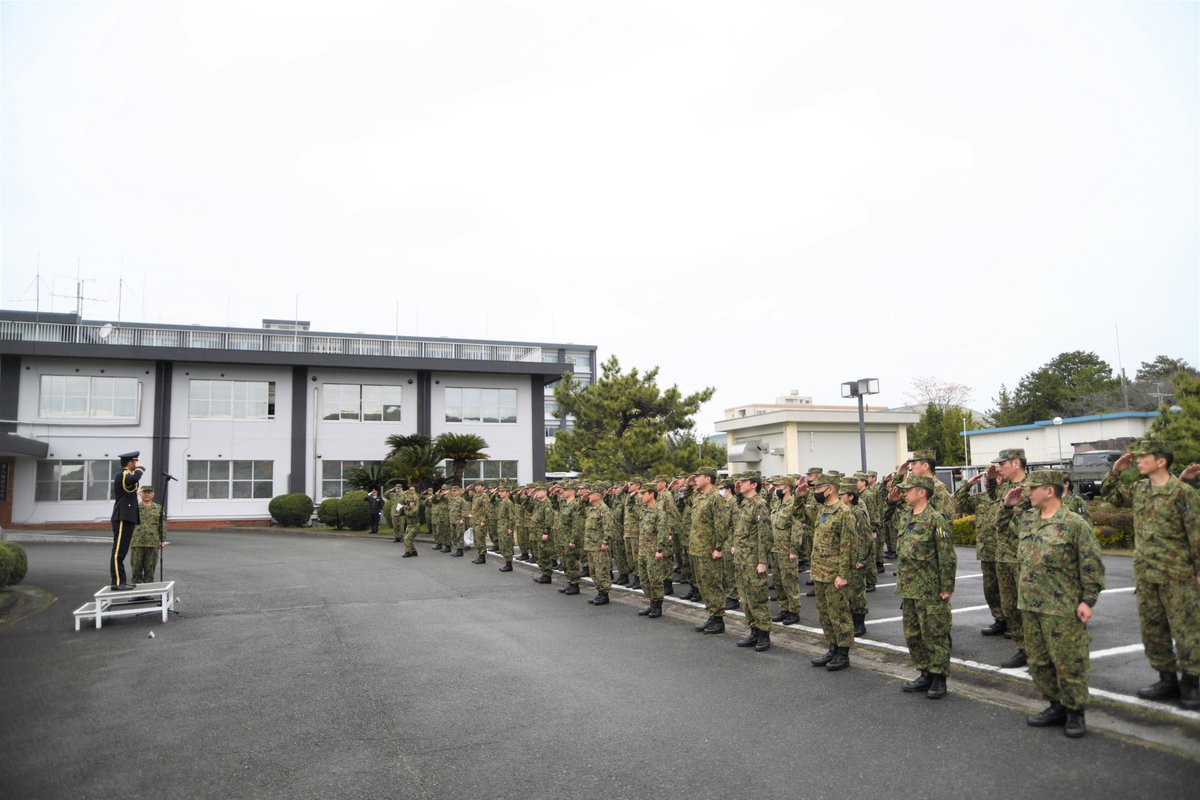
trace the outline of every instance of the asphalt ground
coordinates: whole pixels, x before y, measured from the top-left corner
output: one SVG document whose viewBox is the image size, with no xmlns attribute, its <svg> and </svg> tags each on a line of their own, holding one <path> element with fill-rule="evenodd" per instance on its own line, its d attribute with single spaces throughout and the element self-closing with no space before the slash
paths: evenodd
<svg viewBox="0 0 1200 800">
<path fill-rule="evenodd" d="M 1178 752 L 1195 752 L 1196 729 L 1150 718 L 1155 747 L 1138 741 L 1139 723 L 1093 700 L 1088 737 L 1072 742 L 1057 729 L 1029 729 L 1023 716 L 1040 705 L 1019 678 L 952 678 L 947 699 L 902 694 L 903 654 L 856 647 L 852 669 L 834 674 L 807 665 L 816 638 L 802 631 L 776 634 L 772 650 L 761 654 L 734 647 L 736 632 L 710 638 L 691 631 L 692 608 L 675 602 L 658 621 L 635 615 L 643 599 L 614 591 L 615 603 L 599 608 L 530 581 L 530 569 L 499 574 L 496 559 L 479 566 L 420 546 L 421 558 L 400 560 L 401 547 L 384 538 L 342 538 L 262 532 L 176 532 L 167 551 L 167 579 L 176 580 L 180 613 L 165 624 L 153 614 L 74 632 L 71 612 L 103 585 L 106 545 L 81 542 L 25 542 L 30 562 L 23 605 L 0 630 L 0 797 L 502 798 L 799 796 L 816 798 L 885 793 L 901 797 L 1033 796 L 1195 798 L 1200 762 Z M 956 654 L 967 632 L 962 613 L 956 615 Z M 892 623 L 880 623 L 870 633 L 886 643 Z M 884 588 L 871 595 L 873 608 L 887 609 Z M 805 603 L 803 625 L 815 622 L 812 600 Z M 965 579 L 955 603 L 972 604 Z"/>
</svg>

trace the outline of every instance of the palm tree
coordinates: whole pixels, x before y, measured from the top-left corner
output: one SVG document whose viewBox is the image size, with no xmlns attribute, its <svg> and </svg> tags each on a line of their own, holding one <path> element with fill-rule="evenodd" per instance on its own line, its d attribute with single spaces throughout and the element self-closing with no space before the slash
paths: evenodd
<svg viewBox="0 0 1200 800">
<path fill-rule="evenodd" d="M 420 491 L 440 485 L 444 479 L 439 465 L 443 457 L 435 447 L 428 446 L 405 446 L 388 459 L 387 463 L 391 468 L 393 475 L 409 486 L 413 486 Z"/>
<path fill-rule="evenodd" d="M 382 491 L 382 487 L 392 475 L 390 467 L 385 464 L 369 464 L 362 467 L 351 469 L 344 474 L 345 483 L 352 488 L 368 492 L 374 489 Z"/>
<path fill-rule="evenodd" d="M 428 448 L 432 446 L 432 442 L 431 437 L 426 434 L 415 433 L 407 435 L 395 434 L 387 436 L 385 443 L 389 449 L 387 456 L 389 460 L 399 455 L 400 451 L 408 447 L 423 447 Z"/>
<path fill-rule="evenodd" d="M 473 434 L 465 434 L 443 433 L 438 436 L 434 443 L 435 448 L 442 458 L 449 460 L 453 463 L 453 479 L 455 484 L 462 485 L 466 462 L 476 460 L 485 460 L 488 456 L 483 452 L 488 446 L 487 442 L 480 436 Z"/>
</svg>

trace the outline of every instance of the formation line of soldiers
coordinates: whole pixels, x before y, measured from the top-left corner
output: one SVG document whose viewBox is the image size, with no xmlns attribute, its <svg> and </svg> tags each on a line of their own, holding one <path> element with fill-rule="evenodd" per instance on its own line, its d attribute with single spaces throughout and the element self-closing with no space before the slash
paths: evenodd
<svg viewBox="0 0 1200 800">
<path fill-rule="evenodd" d="M 505 559 L 500 571 L 511 573 L 513 558 L 538 565 L 537 584 L 550 584 L 553 570 L 561 567 L 567 582 L 559 593 L 579 595 L 582 577 L 591 577 L 597 589 L 589 604 L 607 606 L 613 583 L 642 590 L 650 602 L 636 613 L 650 619 L 661 617 L 664 596 L 674 593 L 674 574 L 691 587 L 685 599 L 703 604 L 709 617 L 694 630 L 707 636 L 725 633 L 725 611 L 741 608 L 751 629 L 736 645 L 759 652 L 770 649 L 771 622 L 789 625 L 799 621 L 802 572 L 807 569 L 828 650 L 810 663 L 831 673 L 848 668 L 855 636 L 864 636 L 868 597 L 887 558 L 895 560 L 905 640 L 918 675 L 901 689 L 936 699 L 945 697 L 951 646 L 951 607 L 957 562 L 949 523 L 956 513 L 976 514 L 977 550 L 985 576 L 985 594 L 996 621 L 981 633 L 1011 637 L 1019 650 L 1004 666 L 1028 665 L 1035 685 L 1051 705 L 1026 721 L 1033 726 L 1063 725 L 1067 737 L 1084 736 L 1089 637 L 1086 627 L 1105 581 L 1100 549 L 1083 503 L 1066 489 L 1066 474 L 1048 469 L 1027 473 L 1024 451 L 1012 448 L 952 495 L 935 476 L 936 453 L 921 450 L 880 482 L 876 472 L 843 473 L 813 467 L 804 475 L 770 477 L 752 471 L 723 478 L 710 468 L 688 476 L 633 477 L 617 485 L 573 480 L 548 484 L 451 487 L 423 494 L 397 487 L 385 495 L 397 540 L 405 543 L 404 558 L 418 555 L 413 540 L 421 507 L 426 507 L 437 551 L 461 558 L 466 530 L 472 530 L 476 564 L 486 564 L 487 543 Z M 1104 493 L 1134 507 L 1140 613 L 1147 654 L 1161 675 L 1151 693 L 1155 698 L 1178 697 L 1186 709 L 1200 707 L 1196 692 L 1200 622 L 1200 532 L 1195 489 L 1165 472 L 1172 461 L 1158 442 L 1136 456 L 1142 482 L 1125 484 L 1115 478 L 1134 456 L 1117 461 Z M 1155 583 L 1158 606 L 1143 613 L 1142 578 Z M 1160 478 L 1164 472 L 1169 492 L 1143 489 Z M 1200 477 L 1200 465 L 1191 465 L 1182 476 L 1193 483 Z M 1148 632 L 1147 616 L 1167 627 Z M 769 600 L 778 600 L 780 611 L 772 617 Z"/>
</svg>

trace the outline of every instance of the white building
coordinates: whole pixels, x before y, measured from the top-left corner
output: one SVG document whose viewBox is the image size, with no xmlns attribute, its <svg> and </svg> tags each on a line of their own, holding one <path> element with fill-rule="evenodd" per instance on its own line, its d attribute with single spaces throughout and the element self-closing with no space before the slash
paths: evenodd
<svg viewBox="0 0 1200 800">
<path fill-rule="evenodd" d="M 861 468 L 861 453 L 857 406 L 821 406 L 799 403 L 755 404 L 726 409 L 725 418 L 715 424 L 716 431 L 725 433 L 730 472 L 760 470 L 764 475 L 799 474 L 814 466 L 851 473 Z M 915 423 L 921 418 L 918 413 L 868 409 L 864 414 L 867 467 L 883 475 L 908 458 L 907 425 Z"/>
<path fill-rule="evenodd" d="M 1145 412 L 1122 412 L 1060 419 L 1061 424 L 1055 425 L 1053 420 L 1038 421 L 1033 424 L 967 431 L 970 461 L 973 465 L 984 465 L 994 460 L 1002 449 L 1024 448 L 1028 461 L 1035 463 L 1053 462 L 1060 463 L 1069 462 L 1075 452 L 1106 449 L 1123 449 L 1132 441 L 1143 436 L 1159 415 L 1158 411 Z"/>
<path fill-rule="evenodd" d="M 111 488 L 118 453 L 139 449 L 150 471 L 143 481 L 162 487 L 165 472 L 178 478 L 169 495 L 169 516 L 178 520 L 266 520 L 269 499 L 288 492 L 308 493 L 316 502 L 343 494 L 346 470 L 385 458 L 390 434 L 474 433 L 487 440 L 489 460 L 469 464 L 468 478 L 494 481 L 505 477 L 525 482 L 543 478 L 547 387 L 585 359 L 594 371 L 594 346 L 314 333 L 304 325 L 267 320 L 261 330 L 83 322 L 75 314 L 0 313 L 0 525 L 107 522 L 112 508 Z"/>
</svg>

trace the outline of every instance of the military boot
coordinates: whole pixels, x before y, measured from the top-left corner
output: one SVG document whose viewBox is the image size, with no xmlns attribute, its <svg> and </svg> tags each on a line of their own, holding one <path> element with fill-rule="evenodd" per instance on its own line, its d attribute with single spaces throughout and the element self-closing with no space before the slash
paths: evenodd
<svg viewBox="0 0 1200 800">
<path fill-rule="evenodd" d="M 662 616 L 662 600 L 653 600 L 651 603 L 650 610 L 648 614 L 648 618 L 658 618 Z"/>
<path fill-rule="evenodd" d="M 668 577 L 664 579 L 664 595 L 670 596 L 674 595 L 673 584 L 672 579 Z"/>
<path fill-rule="evenodd" d="M 479 553 L 476 558 L 472 560 L 471 564 L 481 564 L 486 563 L 486 558 L 483 553 Z"/>
<path fill-rule="evenodd" d="M 759 632 L 757 643 L 753 646 L 756 652 L 762 652 L 770 649 L 770 630 L 763 630 Z"/>
<path fill-rule="evenodd" d="M 981 635 L 986 636 L 995 636 L 1005 634 L 1008 630 L 1008 623 L 1004 620 L 994 620 L 994 622 L 988 627 L 981 629 Z"/>
<path fill-rule="evenodd" d="M 1172 672 L 1159 671 L 1159 681 L 1149 686 L 1137 690 L 1136 694 L 1139 698 L 1147 700 L 1160 700 L 1176 698 L 1180 696 L 1180 686 L 1177 674 Z"/>
<path fill-rule="evenodd" d="M 927 691 L 932 684 L 933 678 L 931 674 L 928 670 L 921 670 L 919 676 L 913 680 L 902 685 L 902 691 L 906 693 L 915 693 Z"/>
<path fill-rule="evenodd" d="M 814 667 L 826 667 L 834 658 L 837 654 L 837 648 L 831 644 L 825 654 L 819 657 L 811 659 L 810 663 Z"/>
<path fill-rule="evenodd" d="M 1185 709 L 1190 710 L 1200 710 L 1200 676 L 1184 673 L 1180 685 L 1180 706 Z"/>
<path fill-rule="evenodd" d="M 462 557 L 463 555 L 463 550 L 460 548 L 457 549 L 456 548 L 452 554 L 452 557 Z"/>
<path fill-rule="evenodd" d="M 1049 706 L 1039 713 L 1039 714 L 1027 717 L 1027 725 L 1034 727 L 1045 727 L 1061 725 L 1065 724 L 1067 712 L 1065 708 L 1057 701 L 1051 700 Z"/>
<path fill-rule="evenodd" d="M 552 580 L 551 576 L 547 575 L 540 575 L 540 576 L 533 578 L 533 582 L 540 584 L 550 584 Z"/>
<path fill-rule="evenodd" d="M 630 583 L 628 587 L 632 590 L 638 590 L 642 589 L 639 575 L 634 574 Z"/>
<path fill-rule="evenodd" d="M 852 614 L 853 623 L 854 627 L 853 632 L 856 637 L 862 637 L 866 635 L 865 620 L 865 614 Z"/>
<path fill-rule="evenodd" d="M 834 656 L 825 667 L 827 671 L 837 671 L 845 669 L 850 666 L 850 661 L 848 655 L 849 651 L 849 647 L 838 647 Z"/>
<path fill-rule="evenodd" d="M 1017 668 L 1027 666 L 1027 657 L 1024 650 L 1018 650 L 1016 654 L 1008 660 L 1001 662 L 1000 667 L 1008 669 Z"/>
<path fill-rule="evenodd" d="M 562 590 L 565 595 L 578 595 L 580 592 L 580 588 L 578 584 L 570 584 L 563 590 Z"/>
<path fill-rule="evenodd" d="M 608 592 L 600 591 L 589 603 L 597 606 L 609 604 L 610 603 Z"/>
<path fill-rule="evenodd" d="M 805 594 L 806 597 L 815 597 L 816 595 L 815 589 L 809 589 Z"/>
<path fill-rule="evenodd" d="M 581 577 L 590 577 L 590 571 L 588 567 L 581 567 L 580 574 Z"/>
<path fill-rule="evenodd" d="M 745 638 L 741 639 L 736 642 L 736 647 L 752 647 L 756 646 L 760 635 L 758 630 L 752 627 L 751 627 L 748 634 Z"/>
<path fill-rule="evenodd" d="M 702 631 L 707 635 L 718 634 L 723 634 L 725 631 L 725 626 L 723 617 L 712 617 Z"/>
<path fill-rule="evenodd" d="M 714 616 L 709 616 L 706 621 L 698 625 L 694 626 L 693 630 L 697 632 L 705 632 L 706 628 L 714 622 L 718 618 Z"/>
<path fill-rule="evenodd" d="M 615 584 L 625 586 L 629 584 L 629 575 L 626 573 L 619 573 L 617 578 L 614 582 Z"/>
<path fill-rule="evenodd" d="M 498 571 L 503 572 L 509 572 L 513 571 L 512 561 L 506 561 L 505 565 L 498 569 Z"/>
<path fill-rule="evenodd" d="M 1065 723 L 1064 734 L 1069 738 L 1081 738 L 1087 733 L 1084 709 L 1075 710 L 1065 709 L 1066 718 Z"/>
<path fill-rule="evenodd" d="M 797 613 L 789 611 L 784 614 L 782 619 L 778 621 L 784 625 L 791 625 L 799 622 L 799 617 Z"/>
<path fill-rule="evenodd" d="M 734 610 L 740 608 L 740 601 L 737 599 L 727 599 L 724 606 L 725 610 Z"/>
<path fill-rule="evenodd" d="M 771 621 L 777 623 L 781 623 L 787 614 L 787 612 L 782 609 L 779 613 L 771 617 Z"/>
<path fill-rule="evenodd" d="M 653 607 L 652 602 L 637 612 L 639 616 L 649 616 Z"/>
<path fill-rule="evenodd" d="M 927 697 L 931 699 L 940 699 L 944 697 L 947 691 L 946 686 L 946 676 L 943 674 L 932 674 L 931 679 L 931 684 L 926 693 Z"/>
<path fill-rule="evenodd" d="M 699 589 L 693 585 L 689 594 L 686 599 L 692 602 L 700 602 L 702 599 Z"/>
</svg>

